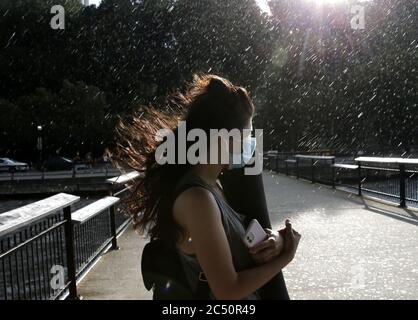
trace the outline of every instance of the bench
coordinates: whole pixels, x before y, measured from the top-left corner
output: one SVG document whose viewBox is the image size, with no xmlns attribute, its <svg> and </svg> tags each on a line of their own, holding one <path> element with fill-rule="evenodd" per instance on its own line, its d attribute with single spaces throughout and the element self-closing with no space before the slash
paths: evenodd
<svg viewBox="0 0 418 320">
<path fill-rule="evenodd" d="M 322 160 L 334 160 L 335 158 L 335 156 L 323 156 L 305 155 L 296 155 L 293 157 L 300 159 L 305 159 Z"/>
<path fill-rule="evenodd" d="M 418 164 L 418 159 L 414 158 L 400 158 L 382 157 L 359 157 L 355 158 L 355 161 L 360 162 L 367 162 L 384 163 L 403 164 Z"/>
<path fill-rule="evenodd" d="M 332 165 L 333 167 L 338 168 L 350 169 L 351 170 L 358 169 L 358 165 L 346 164 L 340 163 L 336 163 Z"/>
</svg>

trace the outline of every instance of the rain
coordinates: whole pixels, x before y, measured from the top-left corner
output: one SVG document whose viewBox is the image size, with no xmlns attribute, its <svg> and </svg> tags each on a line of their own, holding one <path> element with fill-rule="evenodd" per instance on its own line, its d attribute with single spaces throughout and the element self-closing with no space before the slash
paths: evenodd
<svg viewBox="0 0 418 320">
<path fill-rule="evenodd" d="M 175 117 L 176 105 L 169 97 L 174 91 L 185 89 L 195 74 L 217 74 L 248 90 L 255 106 L 254 127 L 264 130 L 263 147 L 267 180 L 271 188 L 277 185 L 282 193 L 288 191 L 276 180 L 288 176 L 325 184 L 330 187 L 354 191 L 356 196 L 373 195 L 401 207 L 418 207 L 418 164 L 412 162 L 418 155 L 418 0 L 103 0 L 0 0 L 0 162 L 0 215 L 39 200 L 50 193 L 67 192 L 81 194 L 81 201 L 74 210 L 93 203 L 109 193 L 108 180 L 126 172 L 112 163 L 113 150 L 119 147 L 119 124 L 146 110 L 158 110 Z M 307 225 L 329 220 L 326 203 L 320 202 L 311 215 L 294 215 Z M 334 162 L 313 161 L 304 163 L 300 155 L 332 156 Z M 358 292 L 336 290 L 328 298 L 359 297 Z M 292 283 L 301 291 L 308 278 L 306 273 Z M 369 160 L 388 156 L 395 159 L 384 167 L 378 166 L 386 162 Z M 341 273 L 331 273 L 332 278 L 342 273 L 345 266 L 332 256 Z M 327 188 L 315 187 L 308 192 L 323 195 Z M 307 198 L 295 198 L 295 205 L 309 205 Z M 400 292 L 408 298 L 417 294 L 410 288 Z M 356 229 L 356 222 L 344 216 L 344 222 Z M 77 177 L 89 179 L 88 188 L 78 182 Z M 375 288 L 359 298 L 373 298 Z M 411 262 L 405 258 L 401 264 L 406 270 Z M 391 260 L 384 266 L 389 269 L 397 264 Z M 390 292 L 393 284 L 388 280 L 385 292 Z M 387 223 L 386 230 L 397 232 L 396 228 Z M 298 264 L 291 275 L 304 268 Z M 367 221 L 375 227 L 373 219 L 368 216 Z M 305 248 L 305 263 L 310 252 Z M 383 275 L 377 272 L 375 279 Z"/>
</svg>

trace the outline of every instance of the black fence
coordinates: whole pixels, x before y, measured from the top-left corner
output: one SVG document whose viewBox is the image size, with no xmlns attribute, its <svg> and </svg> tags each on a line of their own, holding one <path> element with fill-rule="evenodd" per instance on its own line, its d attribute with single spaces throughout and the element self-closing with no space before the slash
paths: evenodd
<svg viewBox="0 0 418 320">
<path fill-rule="evenodd" d="M 75 170 L 75 168 L 69 170 L 49 171 L 41 170 L 43 171 L 22 171 L 0 172 L 0 181 L 18 182 L 23 181 L 50 181 L 62 179 L 71 179 L 75 181 L 79 179 L 90 178 L 108 178 L 118 176 L 120 175 L 120 170 L 110 167 L 106 166 L 105 167 L 79 170 Z"/>
<path fill-rule="evenodd" d="M 10 230 L 0 228 L 0 300 L 44 300 L 68 298 L 77 299 L 77 282 L 97 259 L 107 250 L 117 248 L 117 236 L 128 225 L 130 220 L 124 209 L 124 204 L 116 197 L 106 197 L 72 213 L 71 206 L 74 202 L 75 196 L 64 194 L 60 194 L 40 201 L 39 209 L 44 218 L 40 217 L 34 218 L 33 210 L 37 208 L 37 203 L 14 210 L 10 217 L 18 216 L 16 223 L 12 222 Z M 118 197 L 123 197 L 128 189 L 126 188 L 118 192 Z M 42 212 L 42 206 L 48 205 L 51 210 Z M 22 211 L 22 218 L 18 217 Z"/>
<path fill-rule="evenodd" d="M 16 232 L 14 232 L 0 239 L 0 299 L 5 300 L 28 299 L 49 299 L 58 297 L 63 290 L 55 290 L 51 287 L 50 282 L 52 278 L 51 269 L 54 265 L 67 266 L 64 227 L 65 221 L 62 213 L 58 213 Z"/>
<path fill-rule="evenodd" d="M 349 158 L 338 158 L 330 156 L 301 155 L 272 153 L 265 156 L 264 161 L 266 168 L 276 172 L 317 183 L 328 185 L 333 187 L 337 187 L 356 192 L 360 195 L 370 195 L 385 200 L 393 202 L 398 202 L 401 207 L 412 206 L 416 207 L 418 204 L 418 160 L 414 159 L 384 158 L 376 158 L 360 157 L 355 159 Z"/>
</svg>

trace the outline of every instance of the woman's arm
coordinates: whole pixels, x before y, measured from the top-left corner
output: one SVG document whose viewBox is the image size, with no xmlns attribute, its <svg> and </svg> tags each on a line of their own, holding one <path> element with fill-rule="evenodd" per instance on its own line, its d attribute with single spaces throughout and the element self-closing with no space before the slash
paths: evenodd
<svg viewBox="0 0 418 320">
<path fill-rule="evenodd" d="M 288 249 L 276 258 L 269 262 L 257 267 L 239 272 L 235 271 L 228 241 L 222 223 L 220 210 L 213 196 L 208 190 L 198 187 L 194 187 L 185 191 L 177 198 L 173 208 L 174 212 L 174 216 L 178 223 L 186 229 L 191 236 L 193 249 L 204 272 L 208 281 L 210 288 L 217 299 L 242 299 L 254 292 L 266 283 L 272 278 L 293 259 L 297 244 L 293 247 L 288 245 Z M 289 235 L 298 236 L 293 234 L 290 224 Z M 290 237 L 288 241 L 293 241 Z"/>
</svg>

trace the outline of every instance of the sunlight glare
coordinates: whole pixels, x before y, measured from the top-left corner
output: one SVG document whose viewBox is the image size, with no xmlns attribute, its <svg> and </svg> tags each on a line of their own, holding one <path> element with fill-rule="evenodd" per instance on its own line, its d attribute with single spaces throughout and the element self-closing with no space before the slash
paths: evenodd
<svg viewBox="0 0 418 320">
<path fill-rule="evenodd" d="M 256 0 L 257 4 L 262 12 L 268 14 L 266 15 L 271 15 L 271 12 L 270 7 L 267 0 Z"/>
</svg>

